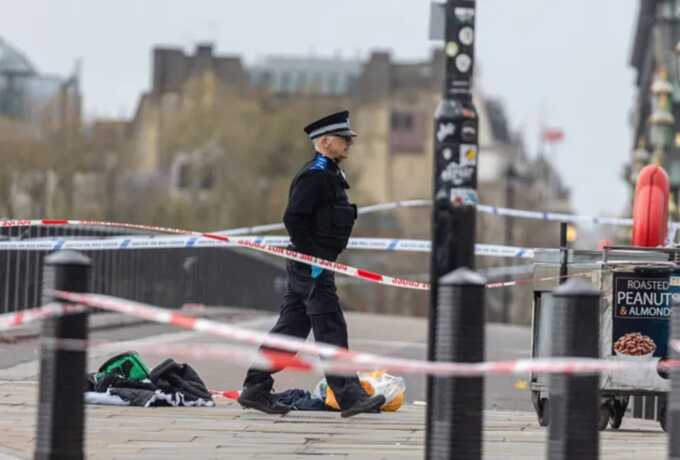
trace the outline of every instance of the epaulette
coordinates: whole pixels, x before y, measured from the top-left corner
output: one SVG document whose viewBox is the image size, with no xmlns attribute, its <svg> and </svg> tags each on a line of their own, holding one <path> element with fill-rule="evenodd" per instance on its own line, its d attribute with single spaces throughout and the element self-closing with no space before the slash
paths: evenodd
<svg viewBox="0 0 680 460">
<path fill-rule="evenodd" d="M 321 155 L 318 155 L 314 160 L 310 168 L 308 169 L 311 171 L 317 171 L 324 170 L 328 169 L 329 163 L 330 160 L 326 157 Z"/>
</svg>

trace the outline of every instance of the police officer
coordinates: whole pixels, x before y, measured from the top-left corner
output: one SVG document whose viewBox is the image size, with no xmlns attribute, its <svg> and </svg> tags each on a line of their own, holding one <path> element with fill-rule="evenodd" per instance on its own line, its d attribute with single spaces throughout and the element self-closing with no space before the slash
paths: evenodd
<svg viewBox="0 0 680 460">
<path fill-rule="evenodd" d="M 284 220 L 294 251 L 333 261 L 345 249 L 357 216 L 356 206 L 350 203 L 346 190 L 350 188 L 344 173 L 338 165 L 347 158 L 356 133 L 350 128 L 349 111 L 342 111 L 313 122 L 304 128 L 315 148 L 315 156 L 301 168 L 292 181 Z M 271 332 L 305 339 L 312 329 L 317 341 L 348 348 L 347 328 L 336 291 L 334 273 L 316 266 L 289 260 L 287 264 L 288 282 L 279 318 Z M 386 401 L 382 395 L 369 397 L 360 385 L 358 378 L 327 375 L 327 381 L 335 395 L 344 418 L 364 412 L 377 412 Z M 239 401 L 244 408 L 253 408 L 267 413 L 284 414 L 290 409 L 272 400 L 273 381 L 271 374 L 276 371 L 249 369 Z"/>
</svg>

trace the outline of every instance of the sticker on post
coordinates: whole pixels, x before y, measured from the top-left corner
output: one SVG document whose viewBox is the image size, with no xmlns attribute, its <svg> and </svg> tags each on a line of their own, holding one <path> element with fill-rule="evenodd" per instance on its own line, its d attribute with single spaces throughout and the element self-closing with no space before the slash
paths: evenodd
<svg viewBox="0 0 680 460">
<path fill-rule="evenodd" d="M 470 56 L 466 54 L 460 54 L 455 60 L 456 67 L 459 71 L 463 73 L 467 73 L 469 71 L 472 64 L 472 60 Z"/>
<path fill-rule="evenodd" d="M 441 174 L 441 179 L 445 182 L 449 182 L 455 186 L 460 186 L 471 182 L 475 172 L 475 167 L 467 165 L 463 166 L 456 163 L 450 163 Z"/>
<path fill-rule="evenodd" d="M 468 46 L 472 45 L 472 44 L 474 40 L 474 32 L 472 28 L 470 27 L 465 27 L 460 30 L 459 35 L 459 39 L 462 44 Z"/>
<path fill-rule="evenodd" d="M 468 108 L 464 108 L 462 111 L 462 115 L 464 118 L 471 119 L 477 119 L 476 114 L 474 110 Z"/>
<path fill-rule="evenodd" d="M 437 134 L 437 138 L 439 142 L 443 142 L 447 137 L 455 134 L 456 129 L 454 123 L 448 122 L 450 123 L 441 123 L 438 127 Z"/>
<path fill-rule="evenodd" d="M 448 42 L 445 49 L 447 57 L 453 57 L 457 55 L 459 50 L 459 45 L 455 42 Z"/>
<path fill-rule="evenodd" d="M 470 144 L 462 144 L 460 147 L 460 158 L 459 162 L 460 166 L 476 166 L 477 162 L 477 157 L 478 149 L 476 145 Z"/>
<path fill-rule="evenodd" d="M 476 133 L 476 129 L 475 125 L 471 126 L 468 124 L 469 125 L 464 125 L 462 130 L 461 133 L 461 139 L 465 142 L 473 142 L 475 141 Z"/>
<path fill-rule="evenodd" d="M 476 190 L 469 188 L 453 188 L 450 193 L 450 200 L 453 206 L 475 206 L 479 204 L 478 196 Z"/>
<path fill-rule="evenodd" d="M 475 14 L 475 8 L 459 7 L 454 8 L 454 14 L 459 21 L 465 23 L 470 23 L 474 20 Z"/>
</svg>

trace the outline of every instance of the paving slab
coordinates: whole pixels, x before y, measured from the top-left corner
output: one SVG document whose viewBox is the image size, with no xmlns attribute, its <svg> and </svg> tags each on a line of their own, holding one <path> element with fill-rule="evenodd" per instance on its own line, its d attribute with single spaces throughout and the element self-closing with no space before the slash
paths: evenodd
<svg viewBox="0 0 680 460">
<path fill-rule="evenodd" d="M 86 455 L 93 459 L 223 458 L 288 460 L 331 457 L 353 459 L 423 459 L 424 406 L 409 404 L 396 413 L 368 414 L 346 419 L 333 412 L 295 412 L 285 416 L 271 416 L 241 409 L 234 401 L 219 398 L 215 408 L 147 408 L 104 406 L 87 406 Z M 486 411 L 484 430 L 484 459 L 545 459 L 547 430 L 538 426 L 533 413 L 512 411 Z M 35 438 L 37 383 L 27 381 L 0 383 L 0 393 L 7 396 L 0 400 L 0 433 L 0 460 L 32 458 Z M 621 431 L 604 431 L 601 436 L 601 459 L 665 459 L 667 437 L 653 420 L 624 419 Z"/>
</svg>

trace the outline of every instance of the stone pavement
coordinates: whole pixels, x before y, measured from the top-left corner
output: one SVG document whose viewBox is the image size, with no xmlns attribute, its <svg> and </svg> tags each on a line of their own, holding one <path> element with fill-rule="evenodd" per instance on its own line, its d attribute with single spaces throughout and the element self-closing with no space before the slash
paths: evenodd
<svg viewBox="0 0 680 460">
<path fill-rule="evenodd" d="M 276 460 L 305 459 L 313 456 L 368 460 L 387 459 L 423 459 L 424 407 L 410 404 L 395 413 L 369 414 L 343 420 L 336 412 L 294 412 L 282 417 L 241 410 L 235 402 L 220 399 L 216 408 L 140 408 L 93 406 L 87 407 L 87 457 L 93 459 L 214 459 L 218 458 Z M 484 459 L 545 459 L 547 431 L 537 425 L 534 414 L 529 412 L 487 411 L 485 415 L 484 436 Z M 17 458 L 32 458 L 35 436 L 37 384 L 31 381 L 1 381 L 0 389 L 0 459 Z M 625 418 L 620 431 L 607 431 L 602 434 L 602 459 L 665 459 L 667 438 L 656 422 Z"/>
</svg>

